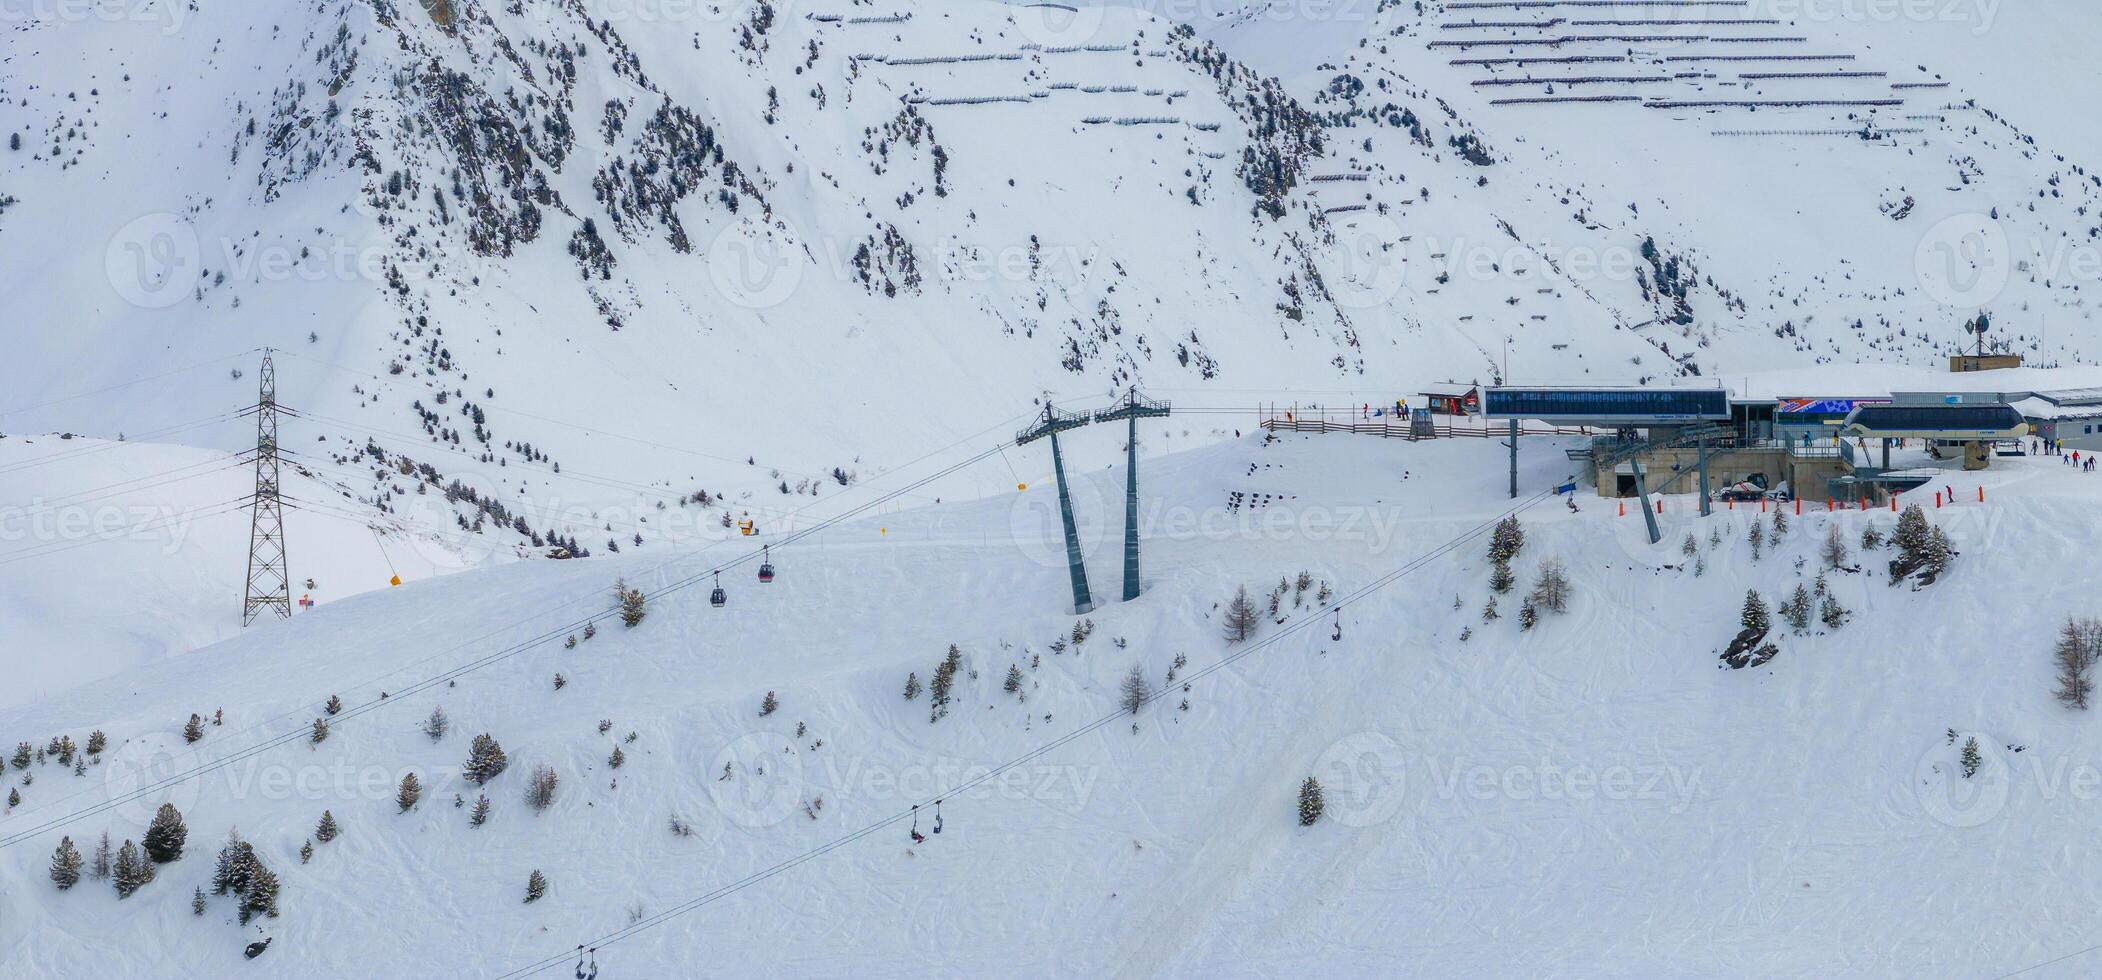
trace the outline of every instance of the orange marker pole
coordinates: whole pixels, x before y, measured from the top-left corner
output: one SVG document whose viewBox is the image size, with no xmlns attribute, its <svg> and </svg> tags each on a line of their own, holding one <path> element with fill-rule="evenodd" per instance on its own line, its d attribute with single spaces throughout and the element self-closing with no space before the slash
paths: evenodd
<svg viewBox="0 0 2102 980">
<path fill-rule="evenodd" d="M 1894 512 L 1898 511 L 1898 505 L 1894 495 L 1890 499 L 1890 510 Z"/>
<path fill-rule="evenodd" d="M 1802 508 L 1800 499 L 1798 498 L 1795 502 L 1795 513 L 1799 516 L 1802 512 Z"/>
<path fill-rule="evenodd" d="M 1623 499 L 1618 505 L 1618 517 L 1625 517 L 1625 503 Z"/>
<path fill-rule="evenodd" d="M 1978 488 L 1978 501 L 1982 503 L 1985 499 L 1984 490 L 1982 484 Z"/>
<path fill-rule="evenodd" d="M 1663 502 L 1660 498 L 1656 503 L 1656 513 L 1662 514 L 1664 509 Z"/>
</svg>

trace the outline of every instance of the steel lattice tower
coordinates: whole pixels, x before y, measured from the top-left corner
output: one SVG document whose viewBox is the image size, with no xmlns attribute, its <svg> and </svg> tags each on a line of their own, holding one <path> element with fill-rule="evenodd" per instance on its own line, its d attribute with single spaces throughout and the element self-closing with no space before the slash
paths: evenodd
<svg viewBox="0 0 2102 980">
<path fill-rule="evenodd" d="M 257 443 L 255 451 L 255 487 L 250 503 L 252 518 L 242 626 L 248 626 L 265 609 L 274 610 L 281 619 L 291 617 L 290 585 L 284 537 L 283 506 L 280 494 L 280 460 L 278 450 L 278 410 L 272 352 L 266 347 L 260 371 L 259 401 L 254 410 L 257 420 Z"/>
</svg>

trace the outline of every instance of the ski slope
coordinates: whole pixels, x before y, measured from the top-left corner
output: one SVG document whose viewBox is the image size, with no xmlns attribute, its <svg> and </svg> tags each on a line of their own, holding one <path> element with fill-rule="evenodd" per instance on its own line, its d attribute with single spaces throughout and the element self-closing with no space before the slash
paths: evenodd
<svg viewBox="0 0 2102 980">
<path fill-rule="evenodd" d="M 513 563 L 351 598 L 0 715 L 20 740 L 105 729 L 112 751 L 82 779 L 42 765 L 3 825 L 12 835 L 134 784 L 125 774 L 233 760 L 167 793 L 188 818 L 192 850 L 129 900 L 92 881 L 61 895 L 43 880 L 51 832 L 8 846 L 4 951 L 12 975 L 161 974 L 496 976 L 599 938 L 944 795 L 944 832 L 915 847 L 901 821 L 601 949 L 602 976 L 840 972 L 1173 975 L 1218 972 L 1485 974 L 1967 975 L 2004 972 L 2083 947 L 2093 845 L 2088 720 L 2050 700 L 2048 650 L 2060 614 L 2086 611 L 2082 563 L 2096 546 L 2096 479 L 2049 459 L 2004 460 L 1985 474 L 1948 473 L 1961 506 L 1929 511 L 1963 551 L 1950 577 L 1923 592 L 1891 588 L 1874 572 L 1831 576 L 1854 620 L 1834 634 L 1784 638 L 1780 658 L 1756 671 L 1717 667 L 1746 587 L 1778 598 L 1813 572 L 1824 526 L 1890 525 L 1889 512 L 1825 514 L 1814 506 L 1755 564 L 1743 539 L 1750 508 L 1719 513 L 1714 546 L 1684 497 L 1667 499 L 1663 545 L 1595 498 L 1528 508 L 1520 588 L 1549 555 L 1566 559 L 1576 592 L 1569 612 L 1522 633 L 1514 611 L 1485 625 L 1486 542 L 1478 537 L 1342 608 L 1340 622 L 1309 593 L 1243 650 L 1221 640 L 1219 602 L 1305 569 L 1345 598 L 1500 514 L 1503 461 L 1491 440 L 1411 444 L 1335 435 L 1243 440 L 1159 459 L 1145 473 L 1147 591 L 1134 603 L 1103 602 L 1086 643 L 1051 647 L 1074 626 L 1045 490 L 856 519 L 774 553 L 782 578 L 760 587 L 747 561 L 726 573 L 727 607 L 708 606 L 706 569 L 742 556 L 742 540 L 685 555 Z M 241 929 L 220 898 L 198 919 L 188 905 L 227 829 L 236 827 L 283 879 L 282 917 Z M 1078 510 L 1096 594 L 1114 595 L 1121 471 L 1079 477 Z M 1117 711 L 1118 682 L 1136 664 L 1158 688 L 1177 653 L 1190 685 L 957 796 L 955 786 Z M 510 754 L 483 828 L 453 805 L 468 736 L 487 730 Z M 948 718 L 899 697 L 908 670 L 925 680 L 952 642 L 966 665 Z M 79 840 L 136 837 L 158 794 L 63 826 Z M 1950 786 L 1948 730 L 1981 733 L 1991 782 Z M 1546 439 L 1526 443 L 1520 480 L 1528 495 L 1563 478 L 1562 453 Z M 607 613 L 610 584 L 621 577 L 661 594 L 631 631 Z M 1329 816 L 1304 830 L 1293 819 L 1298 781 L 1312 773 L 1328 786 Z M 526 772 L 544 763 L 561 774 L 556 804 L 537 815 L 521 800 Z M 344 829 L 302 866 L 296 852 L 325 808 Z M 304 732 L 331 693 L 350 706 L 318 746 Z M 392 787 L 409 770 L 427 786 L 417 808 L 398 814 Z M 224 708 L 226 724 L 183 746 L 182 719 Z M 1109 458 L 1115 439 L 1083 430 L 1068 452 Z M 552 884 L 539 903 L 520 905 L 526 874 L 539 868 Z M 441 705 L 453 727 L 435 744 L 419 724 Z M 1678 548 L 1691 530 L 1706 568 L 1695 577 Z M 600 628 L 572 650 L 559 642 L 589 616 Z M 275 936 L 262 960 L 243 966 L 241 945 Z M 1010 664 L 1021 670 L 1024 701 L 1000 690 Z M 279 734 L 286 743 L 244 760 L 239 750 Z M 2085 973 L 2077 958 L 2042 975 Z"/>
</svg>

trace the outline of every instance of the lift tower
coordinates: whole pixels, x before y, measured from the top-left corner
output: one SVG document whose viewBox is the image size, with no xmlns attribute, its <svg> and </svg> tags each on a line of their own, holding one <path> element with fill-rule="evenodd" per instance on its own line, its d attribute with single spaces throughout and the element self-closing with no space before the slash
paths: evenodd
<svg viewBox="0 0 2102 980">
<path fill-rule="evenodd" d="M 1086 614 L 1094 608 L 1089 591 L 1058 438 L 1059 432 L 1083 426 L 1092 421 L 1088 415 L 1055 410 L 1047 398 L 1043 410 L 1032 425 L 1017 434 L 1014 444 L 1021 446 L 1048 435 L 1051 442 L 1061 518 L 1068 560 L 1076 615 Z"/>
<path fill-rule="evenodd" d="M 284 537 L 283 508 L 280 492 L 280 462 L 278 450 L 278 407 L 276 399 L 274 366 L 270 349 L 265 347 L 260 373 L 259 401 L 253 410 L 257 419 L 257 444 L 254 452 L 255 486 L 250 502 L 252 520 L 243 614 L 244 629 L 265 609 L 275 611 L 280 618 L 291 617 L 290 586 Z"/>
<path fill-rule="evenodd" d="M 1121 419 L 1128 421 L 1126 519 L 1123 572 L 1124 576 L 1123 601 L 1136 599 L 1140 592 L 1140 558 L 1138 520 L 1138 489 L 1136 439 L 1136 421 L 1142 417 L 1167 417 L 1171 411 L 1169 403 L 1155 401 L 1142 397 L 1133 385 L 1124 400 L 1114 407 L 1097 411 L 1094 415 L 1095 422 L 1109 422 Z"/>
</svg>

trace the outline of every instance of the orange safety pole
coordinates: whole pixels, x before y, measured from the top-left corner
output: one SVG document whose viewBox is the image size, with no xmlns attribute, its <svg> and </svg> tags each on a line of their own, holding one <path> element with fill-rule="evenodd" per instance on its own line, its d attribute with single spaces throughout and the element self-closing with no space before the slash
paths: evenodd
<svg viewBox="0 0 2102 980">
<path fill-rule="evenodd" d="M 1760 509 L 1763 514 L 1767 509 L 1767 501 L 1763 494 L 1759 501 L 1761 505 Z"/>
<path fill-rule="evenodd" d="M 1899 509 L 1894 495 L 1890 499 L 1890 510 L 1895 512 Z"/>
<path fill-rule="evenodd" d="M 1828 512 L 1835 510 L 1835 502 L 1834 498 L 1828 496 L 1827 507 Z"/>
<path fill-rule="evenodd" d="M 1795 514 L 1800 515 L 1802 512 L 1801 500 L 1799 498 L 1794 502 L 1795 506 Z"/>
<path fill-rule="evenodd" d="M 1982 484 L 1978 488 L 1978 501 L 1982 503 L 1985 499 L 1984 490 Z"/>
<path fill-rule="evenodd" d="M 1943 505 L 1943 497 L 1942 492 L 1938 491 L 1935 494 L 1935 500 L 1937 509 L 1940 509 Z"/>
<path fill-rule="evenodd" d="M 1618 505 L 1618 517 L 1625 517 L 1625 503 L 1623 499 Z"/>
<path fill-rule="evenodd" d="M 1664 509 L 1662 498 L 1656 501 L 1656 513 L 1662 514 Z"/>
</svg>

